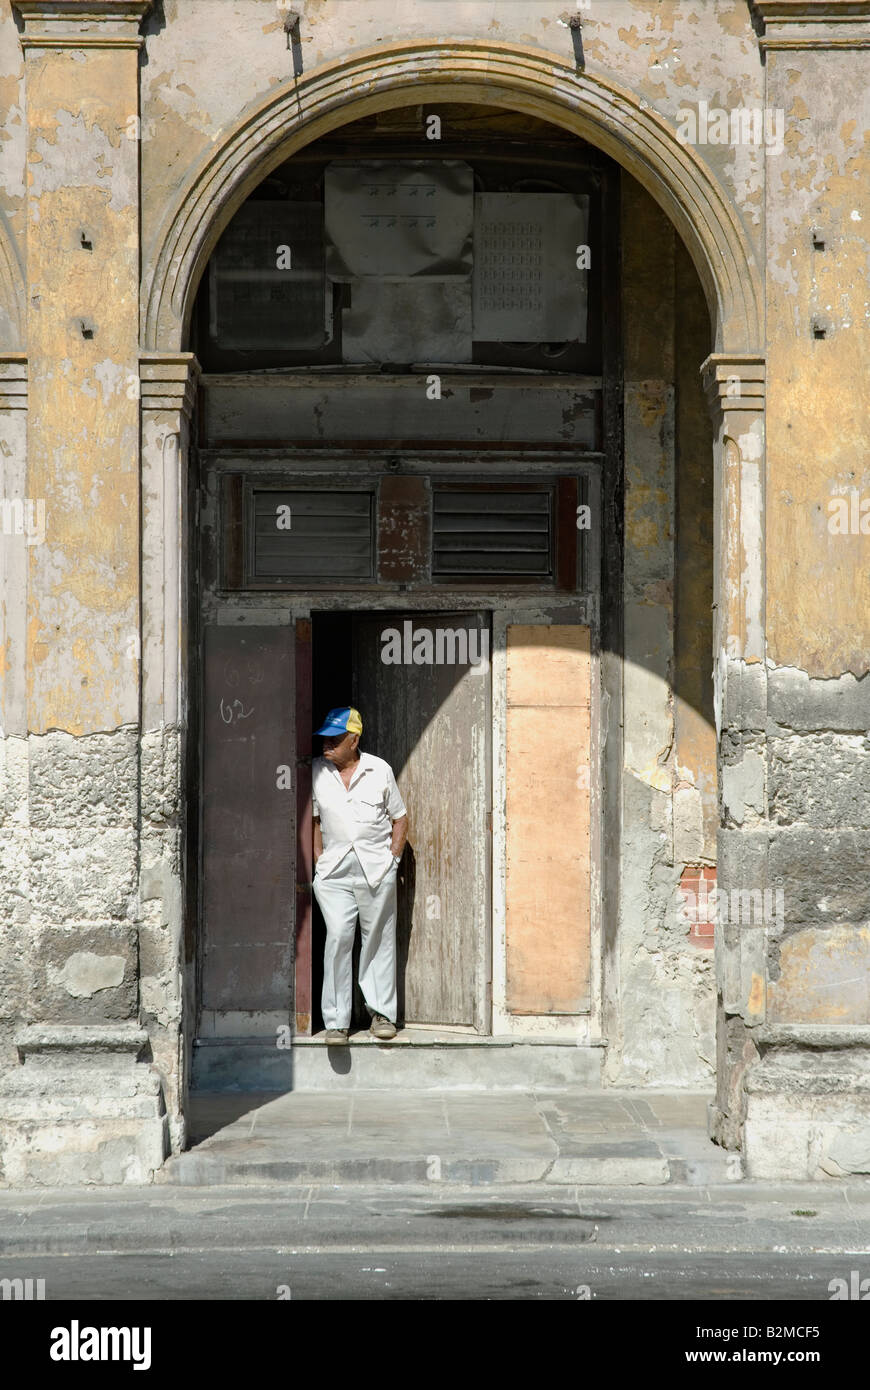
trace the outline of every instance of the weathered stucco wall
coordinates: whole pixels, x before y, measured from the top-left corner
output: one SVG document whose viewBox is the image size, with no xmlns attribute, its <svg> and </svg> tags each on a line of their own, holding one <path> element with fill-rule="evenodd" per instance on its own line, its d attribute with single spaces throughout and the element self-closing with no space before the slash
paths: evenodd
<svg viewBox="0 0 870 1390">
<path fill-rule="evenodd" d="M 192 365 L 179 356 L 186 284 L 167 231 L 182 206 L 214 241 L 226 197 L 240 198 L 264 171 L 248 151 L 242 185 L 197 183 L 203 164 L 273 93 L 300 102 L 318 69 L 389 50 L 409 89 L 420 90 L 414 46 L 427 39 L 443 50 L 425 61 L 460 78 L 449 44 L 474 40 L 481 101 L 510 100 L 487 75 L 486 45 L 513 45 L 548 95 L 570 92 L 574 60 L 637 100 L 608 98 L 633 136 L 627 163 L 641 182 L 670 181 L 674 217 L 701 223 L 717 189 L 730 236 L 691 242 L 707 291 L 744 267 L 749 308 L 730 319 L 712 372 L 718 480 L 713 499 L 693 373 L 714 338 L 675 227 L 633 179 L 625 178 L 626 463 L 624 865 L 609 1080 L 700 1085 L 713 1067 L 711 955 L 691 945 L 676 910 L 681 868 L 715 858 L 708 646 L 711 517 L 717 533 L 716 713 L 720 728 L 719 880 L 746 892 L 783 891 L 782 915 L 722 932 L 717 958 L 720 1139 L 746 1146 L 756 1175 L 868 1172 L 870 1156 L 866 1084 L 870 989 L 868 535 L 870 531 L 868 269 L 868 20 L 836 0 L 643 0 L 594 0 L 571 31 L 551 4 L 405 0 L 399 5 L 302 0 L 298 40 L 289 45 L 275 0 L 166 0 L 149 8 L 140 67 L 137 31 L 149 0 L 116 0 L 86 16 L 59 3 L 0 3 L 0 448 L 3 491 L 45 503 L 45 540 L 3 536 L 0 930 L 0 1046 L 13 1078 L 0 1103 L 14 1119 L 5 1175 L 27 1172 L 34 1117 L 49 1115 L 63 1077 L 86 1115 L 94 1053 L 128 1108 L 102 1158 L 98 1125 L 63 1171 L 113 1180 L 154 1169 L 165 1141 L 155 1081 L 132 1061 L 150 1041 L 172 1115 L 173 1143 L 181 1142 L 179 1048 L 183 857 L 185 463 Z M 140 223 L 142 283 L 150 285 L 162 250 L 177 340 L 140 359 Z M 320 111 L 336 127 L 349 100 L 371 96 L 362 64 L 352 84 L 325 85 Z M 758 113 L 765 139 L 710 138 L 710 116 Z M 766 268 L 766 340 L 752 336 L 755 259 Z M 23 1020 L 40 1025 L 23 1043 L 29 1065 L 20 1068 L 12 1037 Z M 711 170 L 716 184 L 687 186 L 687 168 Z M 737 248 L 727 269 L 710 247 Z M 29 377 L 27 456 L 22 392 Z"/>
</svg>

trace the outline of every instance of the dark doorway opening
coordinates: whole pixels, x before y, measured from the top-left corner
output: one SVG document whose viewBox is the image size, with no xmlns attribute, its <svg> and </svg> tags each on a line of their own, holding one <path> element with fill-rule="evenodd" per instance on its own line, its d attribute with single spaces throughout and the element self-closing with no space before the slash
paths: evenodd
<svg viewBox="0 0 870 1390">
<path fill-rule="evenodd" d="M 364 723 L 360 748 L 385 759 L 393 769 L 408 809 L 410 829 L 398 881 L 397 955 L 399 1023 L 488 1030 L 489 934 L 489 840 L 490 614 L 480 612 L 416 613 L 341 612 L 312 615 L 312 715 L 316 729 L 329 708 L 349 704 L 359 709 Z M 323 1029 L 320 1002 L 326 926 L 314 901 L 312 923 L 312 1032 Z M 433 660 L 384 662 L 390 632 L 399 636 L 405 657 L 431 633 Z M 369 1015 L 356 982 L 360 944 L 358 933 L 354 950 L 354 991 L 351 1030 L 369 1027 Z M 313 739 L 313 757 L 320 755 L 320 740 Z M 438 661 L 437 654 L 458 659 Z"/>
</svg>

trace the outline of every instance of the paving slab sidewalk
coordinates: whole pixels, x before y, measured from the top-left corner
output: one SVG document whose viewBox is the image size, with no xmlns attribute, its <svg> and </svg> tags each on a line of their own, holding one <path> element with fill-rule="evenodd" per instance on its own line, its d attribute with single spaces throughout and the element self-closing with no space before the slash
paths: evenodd
<svg viewBox="0 0 870 1390">
<path fill-rule="evenodd" d="M 395 1094 L 378 1091 L 198 1095 L 191 1106 L 193 1147 L 168 1161 L 157 1181 L 188 1186 L 288 1183 L 413 1184 L 443 1182 L 480 1186 L 522 1183 L 619 1186 L 723 1183 L 742 1179 L 741 1157 L 718 1148 L 706 1135 L 708 1094 L 664 1091 L 424 1091 Z"/>
</svg>

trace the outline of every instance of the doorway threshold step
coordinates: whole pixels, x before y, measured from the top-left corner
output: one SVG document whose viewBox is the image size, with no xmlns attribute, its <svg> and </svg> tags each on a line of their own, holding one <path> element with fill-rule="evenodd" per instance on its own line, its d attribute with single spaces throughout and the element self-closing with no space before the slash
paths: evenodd
<svg viewBox="0 0 870 1390">
<path fill-rule="evenodd" d="M 493 1037 L 406 1028 L 388 1043 L 376 1040 L 367 1030 L 352 1035 L 347 1046 L 326 1047 L 323 1034 L 290 1039 L 290 1046 L 279 1047 L 279 1039 L 223 1037 L 198 1039 L 194 1044 L 192 1086 L 197 1091 L 270 1091 L 437 1090 L 489 1091 L 526 1089 L 600 1088 L 604 1042 L 593 1045 L 566 1040 Z"/>
<path fill-rule="evenodd" d="M 441 1183 L 479 1186 L 544 1182 L 559 1185 L 646 1185 L 723 1183 L 742 1177 L 739 1157 L 717 1148 L 707 1136 L 707 1096 L 701 1093 L 597 1090 L 531 1091 L 478 1095 L 449 1091 L 372 1091 L 271 1094 L 193 1094 L 190 1107 L 192 1148 L 168 1160 L 156 1180 L 176 1185 L 371 1184 L 424 1186 Z"/>
</svg>

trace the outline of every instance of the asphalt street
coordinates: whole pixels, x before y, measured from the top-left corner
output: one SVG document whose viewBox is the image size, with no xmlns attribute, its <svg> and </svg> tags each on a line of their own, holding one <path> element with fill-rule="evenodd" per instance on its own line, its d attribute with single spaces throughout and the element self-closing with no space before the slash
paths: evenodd
<svg viewBox="0 0 870 1390">
<path fill-rule="evenodd" d="M 432 1184 L 415 1190 L 324 1186 L 276 1188 L 152 1188 L 0 1193 L 0 1278 L 43 1280 L 46 1300 L 473 1300 L 604 1301 L 625 1300 L 746 1300 L 831 1301 L 838 1288 L 849 1300 L 870 1275 L 870 1183 L 769 1185 L 742 1183 L 710 1188 L 602 1189 L 519 1186 L 494 1192 Z"/>
</svg>

